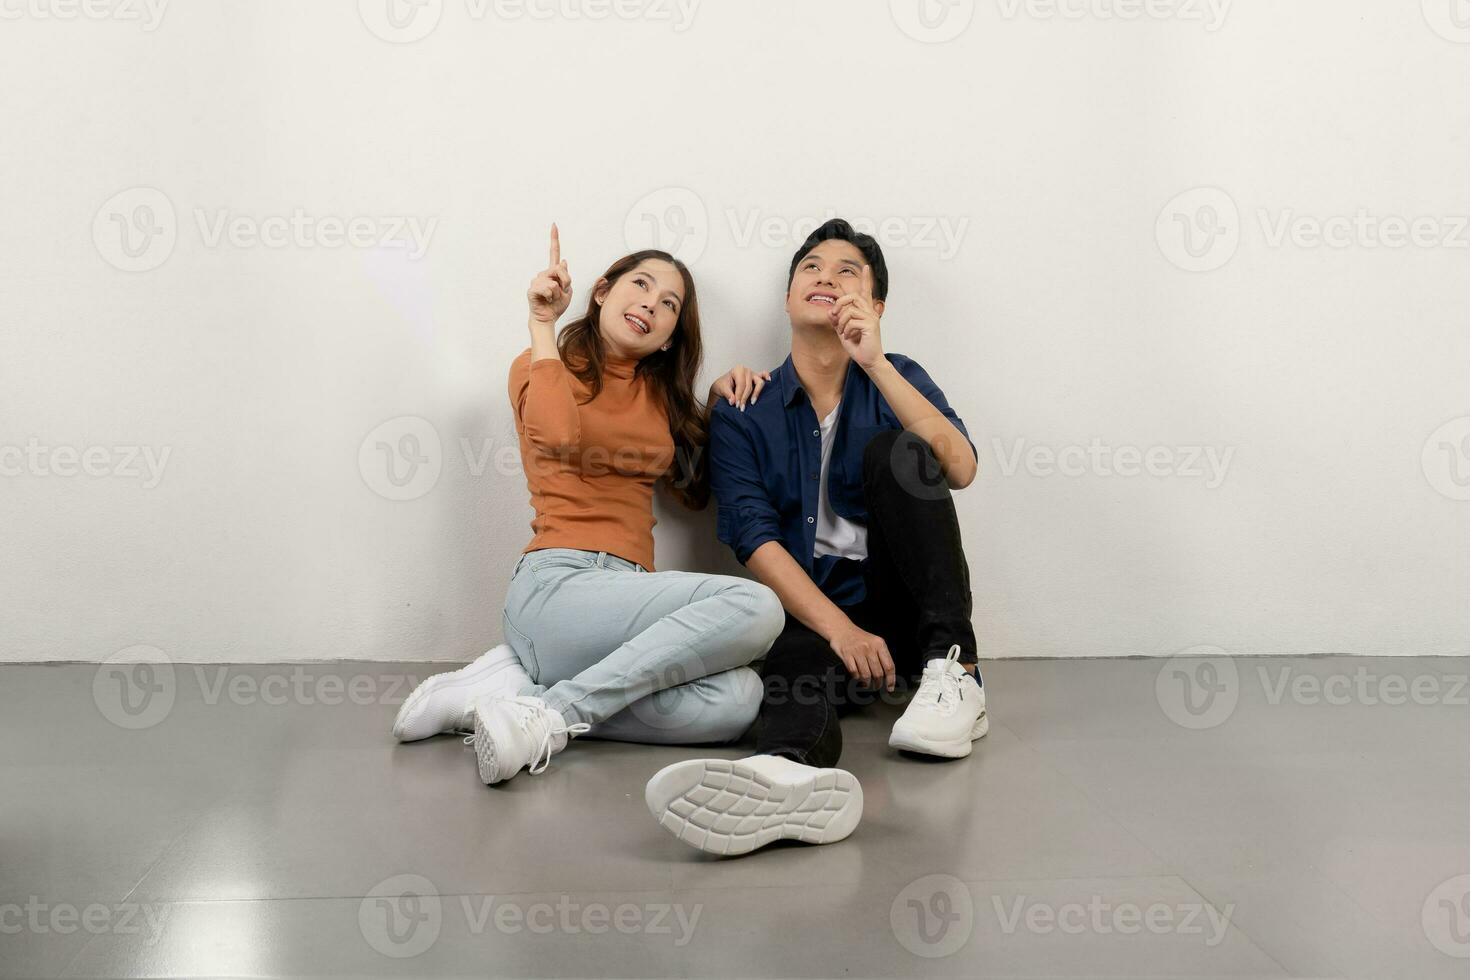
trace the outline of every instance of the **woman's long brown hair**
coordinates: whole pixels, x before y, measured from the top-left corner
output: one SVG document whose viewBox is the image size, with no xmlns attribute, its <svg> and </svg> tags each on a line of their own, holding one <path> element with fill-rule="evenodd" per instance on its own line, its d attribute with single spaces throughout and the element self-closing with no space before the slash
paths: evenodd
<svg viewBox="0 0 1470 980">
<path fill-rule="evenodd" d="M 668 351 L 655 351 L 638 362 L 634 376 L 648 385 L 663 404 L 676 450 L 673 465 L 666 477 L 667 488 L 687 507 L 697 510 L 705 508 L 710 494 L 705 454 L 708 440 L 707 412 L 694 394 L 695 382 L 702 360 L 702 343 L 697 299 L 693 277 L 686 266 L 667 252 L 646 249 L 617 260 L 602 276 L 612 284 L 646 260 L 655 259 L 672 264 L 682 276 L 685 293 Z M 567 369 L 590 389 L 589 401 L 596 398 L 603 388 L 603 369 L 606 352 L 599 326 L 602 305 L 593 290 L 586 313 L 563 328 L 558 339 L 558 350 Z"/>
</svg>

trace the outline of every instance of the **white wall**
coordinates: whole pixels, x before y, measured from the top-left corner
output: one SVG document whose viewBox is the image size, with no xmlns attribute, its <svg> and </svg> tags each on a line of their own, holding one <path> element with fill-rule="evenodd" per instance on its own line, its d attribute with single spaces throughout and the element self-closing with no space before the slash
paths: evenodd
<svg viewBox="0 0 1470 980">
<path fill-rule="evenodd" d="M 706 316 L 709 376 L 735 360 L 773 367 L 784 354 L 783 275 L 795 242 L 829 212 L 884 221 L 893 282 L 884 339 L 931 368 L 981 444 L 983 479 L 959 497 L 986 656 L 1168 655 L 1203 644 L 1239 653 L 1470 654 L 1470 336 L 1467 332 L 1470 3 L 1367 0 L 1073 0 L 1063 8 L 1014 0 L 925 0 L 932 30 L 917 19 L 917 0 L 615 0 L 568 0 L 430 0 L 407 29 L 434 28 L 412 44 L 386 40 L 385 0 L 168 4 L 156 24 L 126 20 L 142 0 L 90 0 L 94 17 L 63 0 L 1 0 L 0 235 L 1 660 L 96 659 L 145 643 L 180 661 L 468 658 L 499 640 L 499 611 L 513 559 L 530 535 L 524 480 L 497 452 L 515 445 L 503 377 L 525 342 L 523 293 L 556 219 L 579 286 L 652 232 L 695 262 Z M 219 217 L 261 219 L 301 212 L 314 218 L 433 221 L 427 251 L 213 240 Z M 1220 483 L 1156 454 L 1163 475 L 1050 474 L 1037 456 L 1009 465 L 1021 447 L 1209 447 L 1228 463 Z M 1350 228 L 1343 248 L 1272 239 L 1282 216 L 1321 220 L 1360 213 L 1419 219 L 1421 244 L 1384 248 L 1378 228 Z M 661 566 L 730 568 L 706 515 L 692 520 L 665 508 L 657 539 Z M 419 451 L 432 460 L 394 501 L 375 444 L 415 433 L 405 415 L 427 420 Z M 161 230 L 130 259 L 113 215 Z M 120 446 L 168 456 L 156 483 Z"/>
</svg>

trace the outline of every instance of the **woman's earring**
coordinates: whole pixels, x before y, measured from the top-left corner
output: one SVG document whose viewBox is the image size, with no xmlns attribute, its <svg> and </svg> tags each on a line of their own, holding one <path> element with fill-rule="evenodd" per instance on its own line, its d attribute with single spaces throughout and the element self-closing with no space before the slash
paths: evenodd
<svg viewBox="0 0 1470 980">
<path fill-rule="evenodd" d="M 663 351 L 667 351 L 671 349 L 672 344 L 666 344 L 659 348 Z"/>
</svg>

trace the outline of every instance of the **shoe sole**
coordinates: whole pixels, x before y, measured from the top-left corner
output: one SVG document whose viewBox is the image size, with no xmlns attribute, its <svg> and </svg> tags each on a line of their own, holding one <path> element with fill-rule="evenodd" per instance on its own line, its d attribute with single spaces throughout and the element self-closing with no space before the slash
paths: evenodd
<svg viewBox="0 0 1470 980">
<path fill-rule="evenodd" d="M 948 758 L 962 758 L 971 754 L 974 741 L 985 736 L 989 728 L 988 713 L 982 712 L 972 728 L 969 738 L 950 741 L 941 741 L 931 740 L 907 731 L 896 726 L 891 733 L 888 744 L 892 748 Z"/>
<path fill-rule="evenodd" d="M 511 665 L 512 659 L 502 658 L 484 665 L 476 673 L 446 681 L 440 679 L 443 675 L 428 678 L 417 687 L 404 702 L 396 716 L 392 731 L 394 738 L 401 742 L 409 742 L 431 737 L 436 734 L 449 734 L 450 732 L 436 732 L 410 738 L 405 735 L 417 711 L 431 695 L 439 691 L 471 686 L 478 683 Z M 509 657 L 514 658 L 513 652 Z"/>
<path fill-rule="evenodd" d="M 811 777 L 796 783 L 779 783 L 740 762 L 703 758 L 677 763 L 658 771 L 647 784 L 645 797 L 648 807 L 661 826 L 686 843 L 707 852 L 724 856 L 745 854 L 783 838 L 817 845 L 838 842 L 851 834 L 862 818 L 863 790 L 853 774 L 837 769 L 817 769 Z"/>
<path fill-rule="evenodd" d="M 475 716 L 476 721 L 473 742 L 480 778 L 487 785 L 493 785 L 509 778 L 516 773 L 501 774 L 496 748 L 496 734 L 504 738 L 504 733 L 499 733 L 486 723 L 486 715 L 480 711 L 476 711 Z"/>
</svg>

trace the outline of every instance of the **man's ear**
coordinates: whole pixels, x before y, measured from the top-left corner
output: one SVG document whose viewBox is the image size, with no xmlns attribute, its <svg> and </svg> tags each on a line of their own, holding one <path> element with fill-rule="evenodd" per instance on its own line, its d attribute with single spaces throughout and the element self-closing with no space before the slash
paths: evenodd
<svg viewBox="0 0 1470 980">
<path fill-rule="evenodd" d="M 595 301 L 599 306 L 603 304 L 611 288 L 611 283 L 607 278 L 603 277 L 598 280 L 593 289 L 593 297 Z"/>
<path fill-rule="evenodd" d="M 874 305 L 875 310 L 881 318 L 884 314 L 886 305 L 883 300 L 875 300 Z"/>
</svg>

